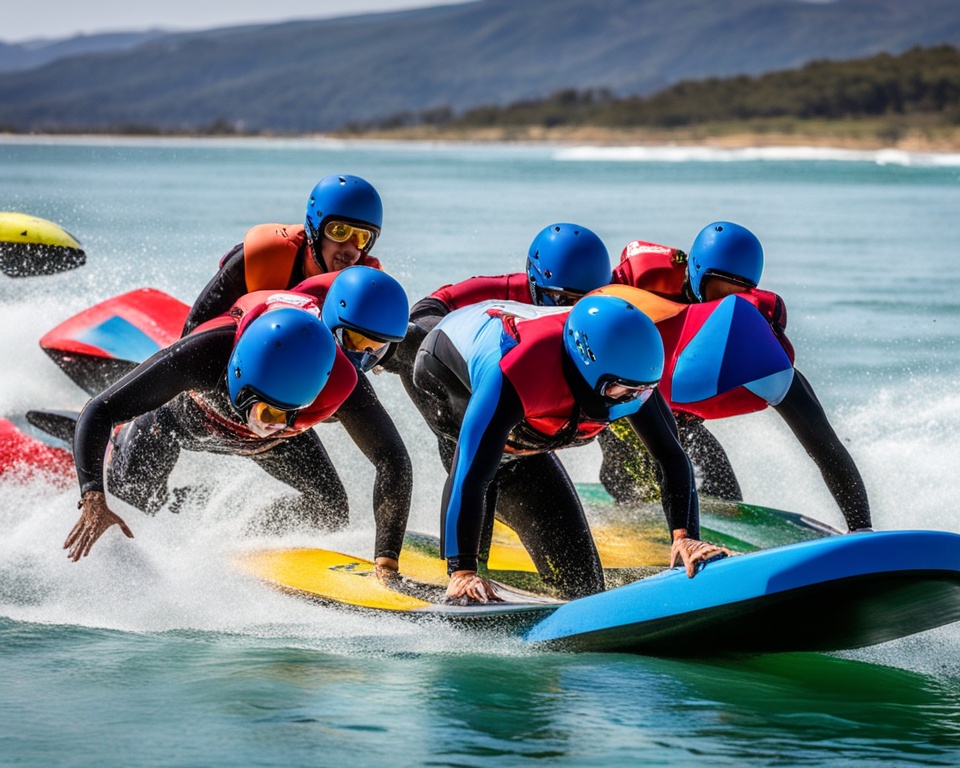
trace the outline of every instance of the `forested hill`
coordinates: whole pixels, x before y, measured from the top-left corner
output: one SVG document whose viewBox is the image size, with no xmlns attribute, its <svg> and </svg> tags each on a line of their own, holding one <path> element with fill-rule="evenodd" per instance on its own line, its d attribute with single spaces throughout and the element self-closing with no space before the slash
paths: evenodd
<svg viewBox="0 0 960 768">
<path fill-rule="evenodd" d="M 482 105 L 503 106 L 523 100 L 542 99 L 561 90 L 607 92 L 616 97 L 652 94 L 682 81 L 760 75 L 823 59 L 850 60 L 882 53 L 899 54 L 917 45 L 960 44 L 960 3 L 955 0 L 647 0 L 480 0 L 470 3 L 396 13 L 163 35 L 129 48 L 65 57 L 28 70 L 0 73 L 0 129 L 19 131 L 201 130 L 213 126 L 228 130 L 283 133 L 313 132 L 431 110 L 454 115 Z"/>
<path fill-rule="evenodd" d="M 899 56 L 883 54 L 859 60 L 842 62 L 816 61 L 801 68 L 753 77 L 713 78 L 682 82 L 653 95 L 618 98 L 608 91 L 566 89 L 541 100 L 525 100 L 503 107 L 490 105 L 473 109 L 459 116 L 443 111 L 431 111 L 417 115 L 399 115 L 366 127 L 380 129 L 424 124 L 469 130 L 490 127 L 540 126 L 546 128 L 566 126 L 674 128 L 720 122 L 743 122 L 772 118 L 792 118 L 800 120 L 838 120 L 915 118 L 925 125 L 960 125 L 960 51 L 950 45 L 931 48 L 915 48 Z"/>
</svg>

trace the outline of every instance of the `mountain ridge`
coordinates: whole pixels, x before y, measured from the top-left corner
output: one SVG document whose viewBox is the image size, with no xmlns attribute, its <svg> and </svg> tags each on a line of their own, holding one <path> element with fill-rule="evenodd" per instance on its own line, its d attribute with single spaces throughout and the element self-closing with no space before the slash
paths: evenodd
<svg viewBox="0 0 960 768">
<path fill-rule="evenodd" d="M 545 97 L 563 88 L 603 88 L 620 95 L 649 94 L 682 80 L 761 73 L 794 67 L 819 59 L 852 59 L 884 51 L 896 54 L 916 45 L 960 44 L 960 5 L 953 0 L 839 0 L 827 4 L 791 0 L 625 0 L 482 0 L 478 2 L 350 17 L 162 34 L 129 47 L 83 53 L 50 61 L 33 69 L 0 73 L 0 128 L 13 131 L 198 130 L 216 123 L 241 132 L 282 133 L 324 132 L 405 112 L 447 109 L 460 113 L 476 106 Z"/>
</svg>

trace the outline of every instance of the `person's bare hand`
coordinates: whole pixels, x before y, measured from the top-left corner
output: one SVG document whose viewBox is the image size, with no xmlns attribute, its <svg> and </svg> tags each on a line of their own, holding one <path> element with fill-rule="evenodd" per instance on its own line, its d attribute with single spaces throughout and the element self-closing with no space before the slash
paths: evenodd
<svg viewBox="0 0 960 768">
<path fill-rule="evenodd" d="M 129 538 L 133 538 L 133 533 L 122 519 L 110 510 L 106 502 L 106 498 L 103 492 L 88 491 L 84 493 L 81 502 L 77 505 L 81 512 L 80 518 L 68 536 L 64 544 L 64 549 L 68 549 L 68 557 L 74 562 L 88 555 L 95 542 L 114 524 L 119 525 L 123 533 Z"/>
<path fill-rule="evenodd" d="M 491 602 L 502 602 L 502 598 L 499 597 L 491 584 L 483 578 L 479 577 L 476 571 L 468 570 L 460 570 L 453 573 L 450 578 L 446 593 L 448 598 L 458 598 L 465 597 L 484 604 Z"/>
<path fill-rule="evenodd" d="M 734 554 L 733 550 L 703 541 L 684 536 L 674 541 L 671 549 L 670 568 L 674 567 L 681 561 L 685 566 L 688 577 L 693 578 L 704 563 L 712 558 L 730 556 Z"/>
</svg>

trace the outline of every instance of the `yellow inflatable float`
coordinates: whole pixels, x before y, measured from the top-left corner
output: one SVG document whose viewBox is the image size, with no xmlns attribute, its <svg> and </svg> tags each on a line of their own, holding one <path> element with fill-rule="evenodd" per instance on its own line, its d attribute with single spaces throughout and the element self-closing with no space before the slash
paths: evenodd
<svg viewBox="0 0 960 768">
<path fill-rule="evenodd" d="M 12 212 L 0 212 L 0 271 L 10 277 L 22 277 L 54 274 L 82 266 L 86 261 L 85 253 L 76 238 L 55 223 L 27 214 Z"/>
</svg>

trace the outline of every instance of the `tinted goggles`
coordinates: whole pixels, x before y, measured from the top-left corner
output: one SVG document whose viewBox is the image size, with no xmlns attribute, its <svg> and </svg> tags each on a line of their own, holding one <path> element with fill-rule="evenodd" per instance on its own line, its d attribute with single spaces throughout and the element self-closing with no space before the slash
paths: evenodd
<svg viewBox="0 0 960 768">
<path fill-rule="evenodd" d="M 357 247 L 362 250 L 370 244 L 374 238 L 374 234 L 371 230 L 354 226 L 341 221 L 333 220 L 326 224 L 323 232 L 324 236 L 333 241 L 339 243 L 344 243 L 350 240 Z"/>
<path fill-rule="evenodd" d="M 539 304 L 547 306 L 572 306 L 584 295 L 577 292 L 551 288 L 536 288 L 540 298 Z"/>
<path fill-rule="evenodd" d="M 389 348 L 388 343 L 369 338 L 356 331 L 341 328 L 337 328 L 334 334 L 339 345 L 350 361 L 360 371 L 367 372 L 374 368 L 385 355 Z"/>
<path fill-rule="evenodd" d="M 267 425 L 277 425 L 292 426 L 299 414 L 300 409 L 285 410 L 271 405 L 262 400 L 258 394 L 245 386 L 238 394 L 236 407 L 240 414 L 249 422 L 251 418 Z"/>
<path fill-rule="evenodd" d="M 597 389 L 598 393 L 606 402 L 619 404 L 638 399 L 645 401 L 650 396 L 657 385 L 656 383 L 648 383 L 638 384 L 612 378 L 601 381 Z"/>
</svg>

